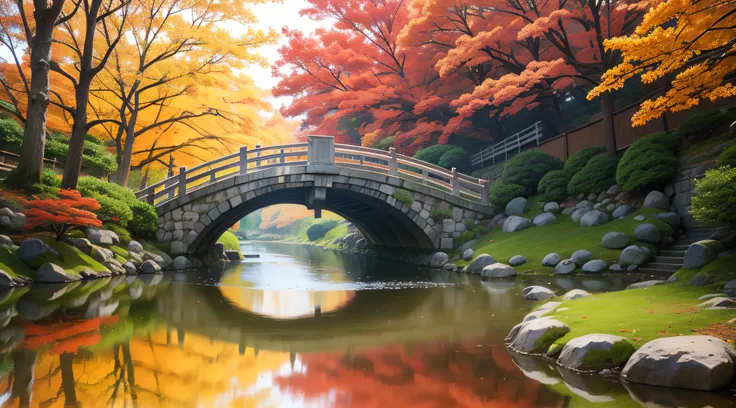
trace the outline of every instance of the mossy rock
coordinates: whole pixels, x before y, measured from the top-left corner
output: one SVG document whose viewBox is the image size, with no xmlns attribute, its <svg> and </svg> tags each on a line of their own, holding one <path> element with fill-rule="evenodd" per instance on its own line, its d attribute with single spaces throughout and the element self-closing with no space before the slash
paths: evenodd
<svg viewBox="0 0 736 408">
<path fill-rule="evenodd" d="M 581 371 L 597 371 L 614 368 L 624 364 L 635 351 L 633 344 L 623 337 L 606 334 L 589 334 L 584 336 L 572 339 L 565 345 L 557 361 L 559 365 L 566 368 Z"/>
</svg>

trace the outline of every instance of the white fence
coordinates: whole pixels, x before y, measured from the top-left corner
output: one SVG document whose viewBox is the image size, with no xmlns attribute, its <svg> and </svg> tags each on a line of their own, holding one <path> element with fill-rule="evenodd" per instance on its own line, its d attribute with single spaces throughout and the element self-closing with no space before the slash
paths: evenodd
<svg viewBox="0 0 736 408">
<path fill-rule="evenodd" d="M 539 141 L 542 137 L 542 131 L 541 120 L 531 126 L 507 138 L 500 142 L 482 150 L 478 153 L 471 156 L 471 166 L 477 166 L 484 167 L 491 164 L 496 164 L 496 161 L 500 160 L 499 156 L 504 156 L 502 161 L 506 161 L 510 152 L 514 152 L 518 153 L 528 147 L 535 147 L 539 146 Z"/>
</svg>

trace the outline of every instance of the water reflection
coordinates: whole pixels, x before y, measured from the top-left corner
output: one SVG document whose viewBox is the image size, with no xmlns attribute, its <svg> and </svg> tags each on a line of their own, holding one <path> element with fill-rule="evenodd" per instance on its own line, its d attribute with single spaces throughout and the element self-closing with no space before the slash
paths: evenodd
<svg viewBox="0 0 736 408">
<path fill-rule="evenodd" d="M 416 269 L 395 264 L 293 246 L 273 247 L 246 248 L 263 253 L 263 258 L 222 269 L 176 274 L 125 277 L 65 285 L 40 285 L 0 292 L 0 406 L 114 406 L 391 407 L 534 407 L 727 406 L 733 402 L 729 395 L 698 393 L 638 386 L 562 371 L 548 361 L 507 353 L 502 339 L 533 305 L 518 294 L 525 285 L 541 283 L 557 289 L 598 287 L 605 291 L 627 285 L 625 279 L 539 277 L 497 282 L 480 281 L 477 277 Z"/>
</svg>

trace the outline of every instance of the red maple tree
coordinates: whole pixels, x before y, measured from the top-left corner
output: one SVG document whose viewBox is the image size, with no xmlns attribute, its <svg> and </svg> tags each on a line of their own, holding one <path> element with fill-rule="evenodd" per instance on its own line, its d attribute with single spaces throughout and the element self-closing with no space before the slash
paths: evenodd
<svg viewBox="0 0 736 408">
<path fill-rule="evenodd" d="M 26 219 L 23 229 L 27 231 L 41 230 L 50 230 L 54 232 L 58 241 L 67 232 L 75 228 L 92 226 L 99 227 L 103 225 L 93 211 L 100 210 L 100 204 L 93 198 L 82 197 L 77 190 L 63 190 L 59 190 L 58 199 L 41 199 L 34 195 L 34 200 L 28 200 L 24 202 Z"/>
</svg>

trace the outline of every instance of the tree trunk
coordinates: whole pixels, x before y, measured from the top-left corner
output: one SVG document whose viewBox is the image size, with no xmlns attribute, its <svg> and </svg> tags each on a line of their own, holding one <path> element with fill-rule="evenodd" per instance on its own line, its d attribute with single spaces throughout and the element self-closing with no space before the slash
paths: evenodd
<svg viewBox="0 0 736 408">
<path fill-rule="evenodd" d="M 60 365 L 62 381 L 62 388 L 65 395 L 65 407 L 79 406 L 76 395 L 75 382 L 73 370 L 73 364 L 74 354 L 70 353 L 62 353 L 60 356 Z"/>
<path fill-rule="evenodd" d="M 84 144 L 87 132 L 87 108 L 91 77 L 83 83 L 80 81 L 76 91 L 76 109 L 73 118 L 74 122 L 72 131 L 72 135 L 69 144 L 69 149 L 66 158 L 61 187 L 65 189 L 76 189 L 81 169 L 83 154 Z"/>
<path fill-rule="evenodd" d="M 602 120 L 604 140 L 604 144 L 607 152 L 611 155 L 615 155 L 617 150 L 615 136 L 614 123 L 613 119 L 614 111 L 614 103 L 612 94 L 608 92 L 600 94 L 603 119 Z"/>
<path fill-rule="evenodd" d="M 31 56 L 31 81 L 30 92 L 28 96 L 28 109 L 19 163 L 16 172 L 16 178 L 21 186 L 27 187 L 32 184 L 41 182 L 41 175 L 45 146 L 47 110 L 49 103 L 49 63 L 51 56 L 51 43 L 54 25 L 58 13 L 54 14 L 50 10 L 34 12 L 36 24 L 36 32 L 32 39 Z"/>
<path fill-rule="evenodd" d="M 133 129 L 133 122 L 131 119 L 131 123 L 126 131 L 126 139 L 124 144 L 122 156 L 118 164 L 118 169 L 116 170 L 113 182 L 122 186 L 127 186 L 130 170 L 133 146 L 135 139 L 135 135 Z"/>
<path fill-rule="evenodd" d="M 11 398 L 19 398 L 18 406 L 27 408 L 30 404 L 36 359 L 36 352 L 28 349 L 17 349 L 12 352 L 14 379 L 11 391 Z"/>
<path fill-rule="evenodd" d="M 150 170 L 150 165 L 148 166 L 143 167 L 145 168 L 141 168 L 141 178 L 139 186 L 139 190 L 142 190 L 146 188 L 148 184 L 148 173 Z"/>
</svg>

